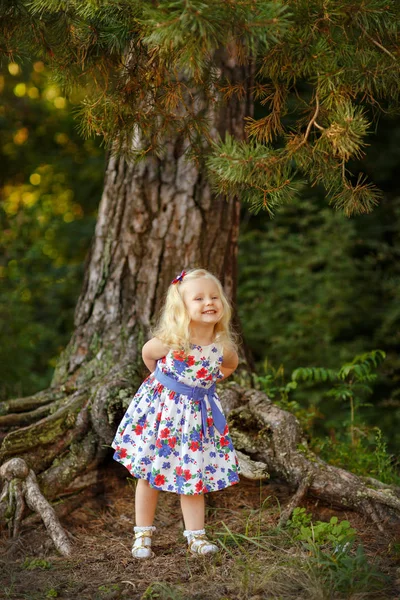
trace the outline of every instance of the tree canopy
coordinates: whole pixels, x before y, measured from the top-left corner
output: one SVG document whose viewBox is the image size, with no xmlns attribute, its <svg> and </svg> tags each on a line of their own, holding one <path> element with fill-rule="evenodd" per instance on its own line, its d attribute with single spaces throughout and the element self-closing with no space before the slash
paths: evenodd
<svg viewBox="0 0 400 600">
<path fill-rule="evenodd" d="M 192 142 L 188 152 L 198 160 L 205 160 L 217 191 L 226 194 L 238 194 L 256 210 L 263 208 L 272 213 L 301 189 L 303 181 L 323 185 L 330 203 L 347 215 L 370 212 L 381 197 L 380 190 L 350 162 L 363 156 L 373 124 L 381 113 L 399 111 L 399 44 L 400 7 L 395 0 L 369 0 L 358 2 L 288 0 L 284 2 L 209 0 L 163 0 L 145 3 L 137 0 L 109 0 L 86 2 L 55 0 L 18 0 L 0 3 L 1 16 L 0 45 L 2 55 L 16 60 L 34 52 L 52 68 L 55 78 L 69 93 L 78 86 L 87 92 L 78 114 L 84 135 L 101 135 L 108 147 L 140 158 L 150 153 L 161 154 L 169 131 L 177 131 Z M 219 140 L 212 139 L 206 107 L 249 97 L 256 107 L 255 115 L 248 114 L 246 142 L 223 135 Z M 221 52 L 248 69 L 243 82 L 231 81 L 218 69 Z M 140 146 L 133 149 L 132 142 L 139 132 L 142 139 Z"/>
</svg>

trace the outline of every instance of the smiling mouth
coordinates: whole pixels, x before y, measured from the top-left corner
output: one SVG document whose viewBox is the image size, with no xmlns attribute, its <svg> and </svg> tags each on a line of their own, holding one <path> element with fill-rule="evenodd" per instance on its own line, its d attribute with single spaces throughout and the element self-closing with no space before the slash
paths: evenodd
<svg viewBox="0 0 400 600">
<path fill-rule="evenodd" d="M 214 310 L 211 310 L 207 311 L 203 311 L 203 314 L 216 314 L 216 311 Z"/>
</svg>

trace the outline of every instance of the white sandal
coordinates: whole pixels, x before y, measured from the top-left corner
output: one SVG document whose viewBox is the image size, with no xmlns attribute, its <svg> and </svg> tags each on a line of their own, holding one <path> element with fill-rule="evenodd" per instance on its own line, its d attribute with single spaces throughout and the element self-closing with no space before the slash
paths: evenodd
<svg viewBox="0 0 400 600">
<path fill-rule="evenodd" d="M 155 555 L 151 548 L 152 538 L 152 534 L 157 529 L 153 526 L 136 527 L 135 525 L 134 529 L 135 535 L 135 539 L 134 544 L 132 548 L 132 555 L 134 558 L 143 559 L 153 558 Z"/>
<path fill-rule="evenodd" d="M 191 554 L 198 555 L 216 554 L 219 550 L 218 546 L 213 543 L 207 538 L 206 533 L 204 529 L 200 530 L 184 530 L 183 535 L 188 539 L 188 549 Z"/>
</svg>

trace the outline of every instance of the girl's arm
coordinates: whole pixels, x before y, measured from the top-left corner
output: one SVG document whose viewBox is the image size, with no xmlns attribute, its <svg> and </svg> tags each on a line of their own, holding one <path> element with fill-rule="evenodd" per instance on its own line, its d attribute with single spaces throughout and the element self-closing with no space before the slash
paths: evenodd
<svg viewBox="0 0 400 600">
<path fill-rule="evenodd" d="M 142 358 L 148 369 L 152 372 L 155 370 L 157 360 L 163 357 L 168 353 L 169 349 L 163 342 L 157 338 L 153 338 L 145 343 L 142 349 Z"/>
<path fill-rule="evenodd" d="M 236 369 L 238 365 L 239 361 L 238 356 L 235 350 L 231 349 L 227 350 L 224 350 L 223 361 L 220 370 L 224 376 L 218 381 L 221 381 L 226 378 L 233 373 Z"/>
</svg>

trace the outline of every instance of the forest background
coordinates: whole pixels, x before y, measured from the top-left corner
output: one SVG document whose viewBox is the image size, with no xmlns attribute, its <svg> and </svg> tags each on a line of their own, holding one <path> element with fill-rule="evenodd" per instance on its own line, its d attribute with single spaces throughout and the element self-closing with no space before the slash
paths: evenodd
<svg viewBox="0 0 400 600">
<path fill-rule="evenodd" d="M 299 196 L 277 210 L 273 218 L 267 212 L 251 213 L 246 206 L 242 207 L 239 252 L 238 309 L 245 339 L 256 363 L 256 382 L 278 403 L 296 413 L 313 442 L 314 448 L 337 464 L 363 474 L 374 474 L 385 480 L 381 462 L 395 466 L 394 456 L 400 449 L 400 191 L 396 173 L 400 160 L 400 119 L 381 117 L 375 131 L 369 134 L 366 156 L 355 165 L 383 190 L 382 202 L 370 214 L 348 217 L 328 205 L 321 188 L 304 187 Z M 85 259 L 94 230 L 98 203 L 101 195 L 106 157 L 98 139 L 82 139 L 74 115 L 81 100 L 78 95 L 66 98 L 40 60 L 22 65 L 10 62 L 0 77 L 0 281 L 0 400 L 31 394 L 49 385 L 57 358 L 69 340 L 73 327 L 73 313 L 81 286 Z M 299 367 L 317 366 L 336 370 L 359 354 L 380 348 L 387 354 L 370 391 L 358 397 L 354 424 L 357 430 L 356 443 L 364 451 L 355 453 L 349 442 L 349 403 L 329 394 L 329 383 L 289 386 L 292 372 Z"/>
</svg>

